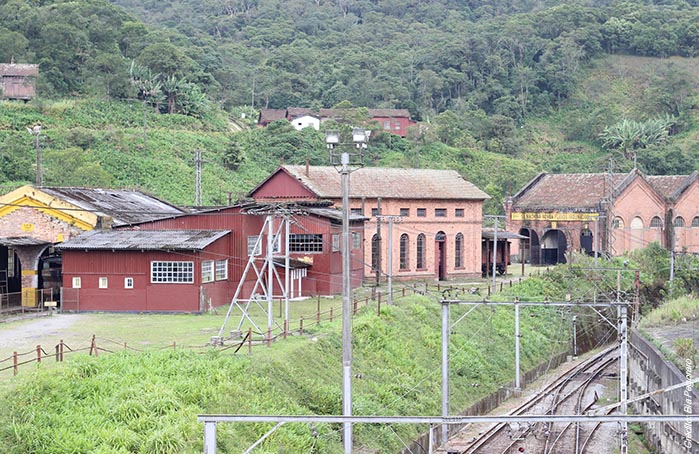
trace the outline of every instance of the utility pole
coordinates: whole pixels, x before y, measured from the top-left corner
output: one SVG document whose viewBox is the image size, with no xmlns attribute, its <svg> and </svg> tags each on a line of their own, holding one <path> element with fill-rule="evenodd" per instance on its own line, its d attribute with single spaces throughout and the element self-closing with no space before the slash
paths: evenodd
<svg viewBox="0 0 699 454">
<path fill-rule="evenodd" d="M 34 136 L 35 142 L 36 164 L 36 172 L 35 183 L 38 188 L 42 185 L 41 164 L 40 133 L 41 135 L 42 126 L 39 124 L 37 124 L 32 127 L 27 127 L 28 132 Z"/>
<path fill-rule="evenodd" d="M 620 305 L 621 281 L 621 271 L 617 270 L 617 297 L 616 301 L 619 305 L 617 306 L 618 322 L 618 333 L 620 345 L 619 372 L 620 388 L 619 386 L 621 404 L 620 409 L 622 415 L 627 415 L 628 385 L 628 356 L 627 305 Z M 621 422 L 620 447 L 620 454 L 628 454 L 628 422 Z"/>
<path fill-rule="evenodd" d="M 376 228 L 376 242 L 377 240 L 376 249 L 376 267 L 375 271 L 376 279 L 376 288 L 380 287 L 381 277 L 382 254 L 381 253 L 382 248 L 381 247 L 382 240 L 381 235 L 381 198 L 377 198 L 377 205 Z"/>
<path fill-rule="evenodd" d="M 494 227 L 493 250 L 492 278 L 492 292 L 495 293 L 497 289 L 496 279 L 497 271 L 497 251 L 498 229 L 498 219 L 505 219 L 506 217 L 502 215 L 484 215 L 483 218 L 492 218 L 494 221 Z"/>
<path fill-rule="evenodd" d="M 396 220 L 400 221 L 400 216 L 394 216 L 388 215 L 384 216 L 380 214 L 376 216 L 377 220 L 377 223 L 384 219 L 388 220 L 387 261 L 387 272 L 388 294 L 388 303 L 389 305 L 393 304 L 393 297 L 392 299 L 393 287 L 392 285 L 393 281 L 393 230 L 394 221 Z"/>
<path fill-rule="evenodd" d="M 194 205 L 198 207 L 202 205 L 202 199 L 201 176 L 202 164 L 203 162 L 201 156 L 202 153 L 201 150 L 195 150 L 195 190 Z"/>
</svg>

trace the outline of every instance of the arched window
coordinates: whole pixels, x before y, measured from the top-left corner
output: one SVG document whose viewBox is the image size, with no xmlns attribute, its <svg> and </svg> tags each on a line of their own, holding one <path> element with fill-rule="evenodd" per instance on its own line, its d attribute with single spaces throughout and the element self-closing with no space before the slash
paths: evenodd
<svg viewBox="0 0 699 454">
<path fill-rule="evenodd" d="M 380 243 L 378 234 L 374 234 L 372 237 L 371 246 L 371 262 L 372 270 L 378 270 L 379 264 Z"/>
<path fill-rule="evenodd" d="M 630 226 L 631 229 L 643 229 L 644 225 L 643 224 L 643 220 L 639 217 L 637 216 L 632 219 Z"/>
<path fill-rule="evenodd" d="M 674 226 L 677 227 L 685 227 L 685 222 L 683 218 L 684 217 L 678 216 L 674 219 Z"/>
<path fill-rule="evenodd" d="M 663 226 L 663 224 L 661 218 L 657 216 L 654 216 L 651 220 L 650 227 L 655 228 L 662 228 Z"/>
<path fill-rule="evenodd" d="M 622 218 L 620 217 L 615 217 L 612 224 L 613 228 L 618 229 L 623 229 L 625 226 L 625 224 Z"/>
<path fill-rule="evenodd" d="M 425 234 L 419 234 L 417 238 L 416 259 L 417 257 L 416 263 L 417 269 L 425 269 L 425 262 L 424 258 L 425 252 Z"/>
<path fill-rule="evenodd" d="M 699 216 L 695 216 L 692 221 L 691 227 L 699 227 Z"/>
<path fill-rule="evenodd" d="M 463 267 L 463 237 L 462 233 L 457 233 L 455 237 L 455 268 L 459 268 Z"/>
<path fill-rule="evenodd" d="M 400 238 L 400 254 L 399 267 L 402 271 L 408 269 L 409 265 L 409 238 L 407 234 L 402 234 Z"/>
</svg>

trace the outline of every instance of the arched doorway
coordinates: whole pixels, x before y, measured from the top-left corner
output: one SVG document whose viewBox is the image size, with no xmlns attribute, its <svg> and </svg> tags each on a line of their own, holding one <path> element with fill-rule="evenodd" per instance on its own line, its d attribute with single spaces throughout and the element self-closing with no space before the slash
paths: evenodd
<svg viewBox="0 0 699 454">
<path fill-rule="evenodd" d="M 552 265 L 560 263 L 566 263 L 565 254 L 567 247 L 567 240 L 565 234 L 560 230 L 554 229 L 549 230 L 543 235 L 541 243 L 541 264 L 546 265 Z"/>
<path fill-rule="evenodd" d="M 437 279 L 441 281 L 446 280 L 447 275 L 446 268 L 446 235 L 443 231 L 439 231 L 435 237 L 435 267 Z"/>
<path fill-rule="evenodd" d="M 592 232 L 589 229 L 585 228 L 581 230 L 580 237 L 580 243 L 582 252 L 588 255 L 594 255 L 594 237 Z"/>
<path fill-rule="evenodd" d="M 20 260 L 14 248 L 4 245 L 0 245 L 0 309 L 3 309 L 14 306 L 21 306 L 22 284 L 22 268 Z"/>
</svg>

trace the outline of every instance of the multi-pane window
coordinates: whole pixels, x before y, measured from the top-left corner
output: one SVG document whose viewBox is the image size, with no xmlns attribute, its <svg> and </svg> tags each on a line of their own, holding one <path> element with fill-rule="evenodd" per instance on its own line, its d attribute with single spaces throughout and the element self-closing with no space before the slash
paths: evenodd
<svg viewBox="0 0 699 454">
<path fill-rule="evenodd" d="M 77 288 L 77 289 L 81 288 L 81 277 L 73 277 L 72 280 L 72 288 Z"/>
<path fill-rule="evenodd" d="M 455 217 L 464 217 L 464 209 L 462 208 L 456 208 L 455 211 Z"/>
<path fill-rule="evenodd" d="M 201 279 L 202 283 L 211 282 L 214 280 L 214 262 L 210 260 L 201 262 Z"/>
<path fill-rule="evenodd" d="M 612 224 L 613 228 L 618 229 L 623 229 L 625 226 L 623 219 L 619 217 L 615 217 L 617 218 L 614 218 Z"/>
<path fill-rule="evenodd" d="M 435 217 L 446 217 L 447 213 L 447 212 L 446 208 L 435 208 Z"/>
<path fill-rule="evenodd" d="M 218 280 L 226 280 L 228 276 L 227 277 L 228 267 L 227 260 L 217 260 L 215 263 L 215 279 Z"/>
<path fill-rule="evenodd" d="M 695 216 L 692 221 L 691 227 L 699 227 L 699 216 Z"/>
<path fill-rule="evenodd" d="M 417 238 L 416 256 L 417 260 L 416 261 L 416 265 L 418 269 L 425 269 L 425 262 L 424 258 L 425 252 L 425 234 L 419 234 Z"/>
<path fill-rule="evenodd" d="M 464 245 L 462 233 L 457 233 L 455 237 L 455 268 L 459 268 L 463 267 L 463 245 Z"/>
<path fill-rule="evenodd" d="M 417 216 L 420 217 L 426 217 L 426 208 L 417 208 Z"/>
<path fill-rule="evenodd" d="M 98 286 L 99 288 L 104 289 L 108 288 L 108 278 L 106 277 L 100 277 L 99 279 Z"/>
<path fill-rule="evenodd" d="M 376 216 L 380 215 L 380 209 L 376 207 L 374 208 L 372 208 L 371 211 L 372 216 Z"/>
<path fill-rule="evenodd" d="M 127 289 L 133 289 L 134 287 L 134 279 L 131 277 L 125 277 L 124 280 L 124 288 Z"/>
<path fill-rule="evenodd" d="M 651 219 L 650 226 L 650 227 L 655 228 L 662 228 L 663 226 L 663 224 L 661 218 L 657 216 L 655 216 Z"/>
<path fill-rule="evenodd" d="M 351 233 L 352 241 L 352 249 L 359 249 L 361 246 L 361 234 L 358 232 L 353 232 Z"/>
<path fill-rule="evenodd" d="M 400 208 L 400 216 L 406 217 L 409 216 L 410 210 L 409 208 Z"/>
<path fill-rule="evenodd" d="M 323 241 L 322 234 L 289 234 L 289 250 L 293 253 L 319 253 L 323 251 Z"/>
<path fill-rule="evenodd" d="M 261 254 L 261 250 L 262 242 L 259 236 L 248 236 L 247 241 L 248 256 L 257 256 Z M 260 239 L 260 241 L 257 240 Z"/>
<path fill-rule="evenodd" d="M 379 237 L 376 233 L 372 236 L 371 249 L 371 262 L 372 270 L 378 270 L 379 266 L 379 260 L 380 242 Z"/>
<path fill-rule="evenodd" d="M 194 261 L 151 261 L 151 283 L 194 283 Z"/>
<path fill-rule="evenodd" d="M 332 234 L 332 252 L 336 252 L 340 251 L 340 234 Z"/>
<path fill-rule="evenodd" d="M 351 214 L 359 215 L 363 215 L 363 210 L 360 206 L 360 208 L 351 208 L 350 211 Z"/>
<path fill-rule="evenodd" d="M 685 222 L 683 218 L 684 217 L 679 216 L 675 218 L 674 222 L 674 226 L 677 227 L 685 227 Z"/>
<path fill-rule="evenodd" d="M 402 234 L 400 238 L 400 255 L 399 266 L 401 270 L 406 270 L 409 266 L 409 238 L 407 234 Z"/>
</svg>

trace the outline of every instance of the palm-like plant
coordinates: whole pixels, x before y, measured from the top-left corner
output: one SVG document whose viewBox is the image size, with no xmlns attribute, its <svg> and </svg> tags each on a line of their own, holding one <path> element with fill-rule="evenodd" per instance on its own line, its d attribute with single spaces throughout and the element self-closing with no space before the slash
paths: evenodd
<svg viewBox="0 0 699 454">
<path fill-rule="evenodd" d="M 638 149 L 642 149 L 652 145 L 656 145 L 665 142 L 669 135 L 669 131 L 675 121 L 674 117 L 667 115 L 665 117 L 639 122 L 631 120 L 625 119 L 615 125 L 606 127 L 600 136 L 603 142 L 603 146 L 609 149 L 620 149 L 626 159 L 634 158 L 634 168 L 636 168 L 636 158 Z"/>
</svg>

